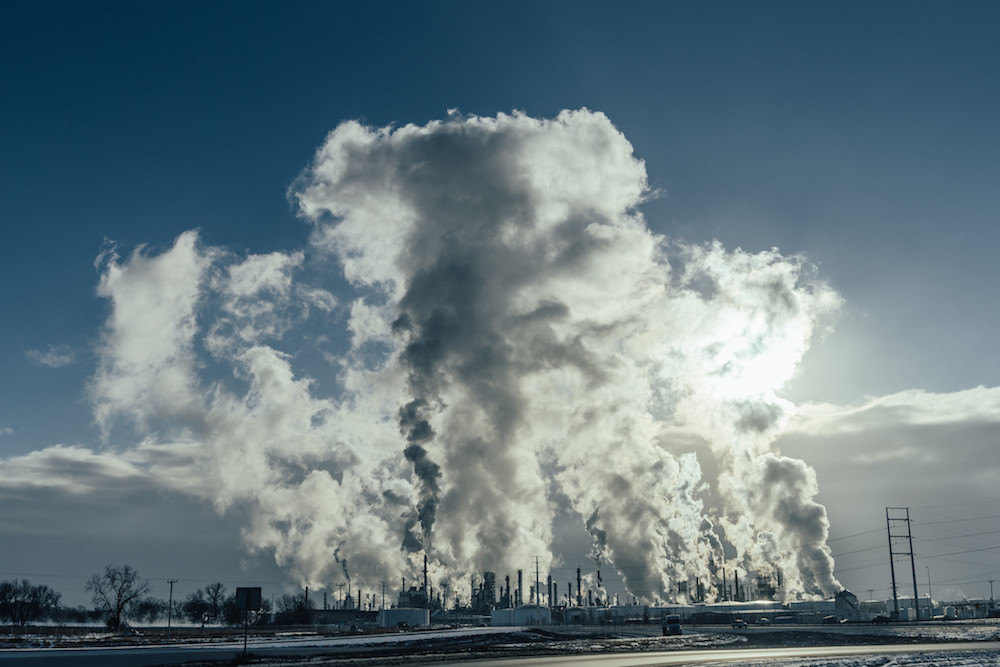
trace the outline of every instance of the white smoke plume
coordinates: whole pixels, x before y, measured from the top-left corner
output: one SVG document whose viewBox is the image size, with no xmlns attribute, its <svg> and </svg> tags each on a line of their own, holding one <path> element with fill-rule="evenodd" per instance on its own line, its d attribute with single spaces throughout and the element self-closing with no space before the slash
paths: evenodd
<svg viewBox="0 0 1000 667">
<path fill-rule="evenodd" d="M 434 581 L 465 582 L 471 573 L 527 570 L 540 555 L 545 569 L 552 563 L 553 520 L 565 501 L 594 539 L 593 557 L 618 570 L 631 593 L 648 602 L 696 577 L 710 585 L 718 567 L 766 576 L 782 572 L 786 597 L 835 593 L 824 508 L 815 502 L 816 476 L 803 462 L 782 457 L 771 445 L 794 409 L 776 393 L 793 374 L 818 325 L 839 306 L 836 294 L 808 277 L 804 261 L 774 251 L 757 254 L 676 243 L 650 231 L 637 208 L 649 194 L 644 164 L 605 115 L 583 109 L 545 120 L 522 114 L 462 117 L 393 129 L 344 122 L 330 134 L 290 193 L 313 232 L 310 249 L 243 258 L 201 244 L 193 231 L 159 254 L 137 251 L 124 262 L 113 251 L 103 255 L 100 293 L 112 302 L 99 368 L 91 387 L 98 422 L 108 433 L 123 420 L 141 434 L 144 447 L 176 448 L 190 461 L 185 490 L 202 494 L 223 511 L 237 505 L 251 517 L 243 535 L 250 549 L 268 549 L 302 584 L 323 588 L 350 578 L 359 583 L 416 577 L 426 553 Z M 319 391 L 316 376 L 329 371 L 300 367 L 296 355 L 303 341 L 336 339 L 337 313 L 346 314 L 347 352 L 326 354 L 338 372 L 338 391 Z M 673 454 L 669 433 L 691 432 L 710 443 L 720 474 L 711 488 L 694 453 Z M 338 301 L 325 286 L 301 279 L 310 256 L 324 267 L 334 258 L 355 291 Z M 290 344 L 291 331 L 329 329 Z"/>
</svg>

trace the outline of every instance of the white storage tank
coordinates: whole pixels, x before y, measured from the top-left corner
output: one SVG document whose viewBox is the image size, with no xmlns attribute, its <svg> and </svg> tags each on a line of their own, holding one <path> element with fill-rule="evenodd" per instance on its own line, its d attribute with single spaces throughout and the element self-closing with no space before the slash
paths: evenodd
<svg viewBox="0 0 1000 667">
<path fill-rule="evenodd" d="M 551 624 L 551 611 L 548 607 L 537 605 L 523 605 L 512 609 L 508 608 L 493 610 L 491 614 L 491 626 L 538 626 Z"/>
<path fill-rule="evenodd" d="M 391 608 L 378 611 L 378 626 L 384 628 L 405 628 L 428 627 L 430 623 L 429 609 L 420 608 Z"/>
</svg>

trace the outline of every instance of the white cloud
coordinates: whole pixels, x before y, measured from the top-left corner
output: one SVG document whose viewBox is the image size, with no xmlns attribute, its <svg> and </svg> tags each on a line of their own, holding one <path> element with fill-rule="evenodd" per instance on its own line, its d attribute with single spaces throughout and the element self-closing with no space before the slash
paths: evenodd
<svg viewBox="0 0 1000 667">
<path fill-rule="evenodd" d="M 103 271 L 97 293 L 111 301 L 112 312 L 107 322 L 100 351 L 102 361 L 90 387 L 97 422 L 107 434 L 116 415 L 126 417 L 142 428 L 150 427 L 159 419 L 197 410 L 198 390 L 195 374 L 194 337 L 197 330 L 196 316 L 202 282 L 212 257 L 212 251 L 203 252 L 198 248 L 196 232 L 188 232 L 178 237 L 171 249 L 157 256 L 147 255 L 142 247 L 135 250 L 127 262 L 121 262 L 114 251 L 104 254 L 99 261 Z"/>
<path fill-rule="evenodd" d="M 9 427 L 0 427 L 0 437 L 8 436 L 13 434 L 13 429 Z"/>
<path fill-rule="evenodd" d="M 21 487 L 35 487 L 58 488 L 74 493 L 84 493 L 125 482 L 133 482 L 144 478 L 143 471 L 114 453 L 97 453 L 85 447 L 57 445 L 20 456 L 0 459 L 0 468 L 5 486 L 16 488 Z"/>
<path fill-rule="evenodd" d="M 844 406 L 829 404 L 808 404 L 798 408 L 789 425 L 789 434 L 826 435 L 849 434 L 900 426 L 925 426 L 970 423 L 1000 423 L 1000 387 L 980 387 L 949 393 L 935 393 L 918 390 L 910 390 L 872 399 L 860 405 Z"/>
<path fill-rule="evenodd" d="M 44 350 L 30 349 L 25 354 L 35 362 L 48 367 L 56 368 L 68 365 L 74 362 L 75 358 L 74 352 L 66 345 L 49 345 Z"/>
</svg>

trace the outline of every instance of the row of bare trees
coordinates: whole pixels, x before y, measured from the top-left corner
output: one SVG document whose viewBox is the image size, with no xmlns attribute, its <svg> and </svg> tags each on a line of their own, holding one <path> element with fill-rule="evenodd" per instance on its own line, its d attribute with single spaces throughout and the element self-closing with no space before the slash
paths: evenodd
<svg viewBox="0 0 1000 667">
<path fill-rule="evenodd" d="M 13 580 L 0 582 L 0 620 L 14 628 L 22 628 L 32 622 L 49 617 L 59 607 L 61 595 L 45 585 L 33 585 L 26 578 L 19 581 Z"/>
<path fill-rule="evenodd" d="M 65 608 L 60 605 L 61 595 L 45 585 L 34 585 L 26 579 L 0 582 L 0 621 L 11 626 L 12 630 L 43 620 L 62 622 L 86 622 L 102 618 L 112 632 L 120 632 L 126 628 L 129 620 L 152 623 L 170 617 L 203 624 L 212 623 L 239 624 L 243 622 L 242 612 L 238 609 L 234 593 L 229 595 L 223 583 L 213 583 L 189 595 L 183 600 L 173 601 L 173 607 L 166 601 L 149 596 L 150 584 L 129 565 L 108 565 L 102 573 L 96 573 L 88 580 L 85 590 L 90 593 L 95 610 Z"/>
</svg>

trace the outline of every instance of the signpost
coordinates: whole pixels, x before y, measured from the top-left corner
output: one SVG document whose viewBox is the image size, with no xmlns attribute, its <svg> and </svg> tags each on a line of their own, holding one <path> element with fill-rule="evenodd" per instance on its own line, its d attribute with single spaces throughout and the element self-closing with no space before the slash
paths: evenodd
<svg viewBox="0 0 1000 667">
<path fill-rule="evenodd" d="M 259 610 L 262 605 L 261 587 L 237 587 L 235 596 L 237 608 L 242 610 L 244 614 L 244 642 L 243 655 L 247 656 L 248 617 L 250 609 Z"/>
</svg>

